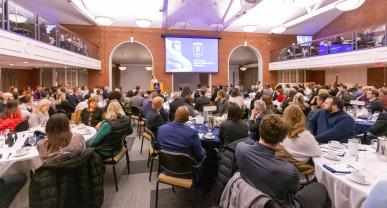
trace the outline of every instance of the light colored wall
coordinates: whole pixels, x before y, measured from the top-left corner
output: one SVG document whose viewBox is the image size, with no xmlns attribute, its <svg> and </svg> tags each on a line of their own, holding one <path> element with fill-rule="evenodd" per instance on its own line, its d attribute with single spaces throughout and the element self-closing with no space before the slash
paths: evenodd
<svg viewBox="0 0 387 208">
<path fill-rule="evenodd" d="M 344 68 L 336 69 L 332 68 L 334 69 L 327 69 L 325 73 L 325 80 L 326 84 L 332 84 L 335 82 L 336 72 L 338 76 L 338 83 L 343 83 L 348 86 L 351 86 L 355 84 L 363 85 L 361 86 L 367 85 L 367 68 L 355 68 L 357 69 L 351 68 Z"/>
<path fill-rule="evenodd" d="M 232 73 L 235 72 L 235 85 L 239 85 L 239 65 L 230 65 L 229 68 L 229 80 L 230 78 L 229 83 L 232 84 L 233 84 L 233 80 Z"/>
<path fill-rule="evenodd" d="M 184 87 L 188 86 L 191 90 L 195 90 L 196 89 L 198 84 L 200 84 L 200 81 L 199 74 L 195 73 L 174 73 L 173 76 L 174 91 L 178 91 L 178 87 Z"/>
<path fill-rule="evenodd" d="M 120 85 L 122 88 L 123 92 L 128 92 L 126 91 L 135 89 L 135 86 L 139 85 L 142 89 L 149 89 L 149 85 L 150 81 L 152 78 L 152 71 L 148 71 L 144 68 L 150 65 L 143 65 L 135 64 L 137 65 L 131 64 L 126 64 L 122 66 L 126 66 L 128 68 L 124 71 L 120 71 Z"/>
</svg>

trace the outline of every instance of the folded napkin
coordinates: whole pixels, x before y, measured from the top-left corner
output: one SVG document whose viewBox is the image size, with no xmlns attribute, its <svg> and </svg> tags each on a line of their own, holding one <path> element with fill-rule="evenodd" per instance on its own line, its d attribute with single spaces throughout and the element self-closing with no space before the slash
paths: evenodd
<svg viewBox="0 0 387 208">
<path fill-rule="evenodd" d="M 41 140 L 44 139 L 45 134 L 43 132 L 36 130 L 38 131 L 34 131 L 34 136 L 36 136 L 36 141 L 35 145 L 36 144 Z M 27 138 L 24 143 L 24 146 L 31 146 L 31 144 L 29 144 L 29 139 Z"/>
<path fill-rule="evenodd" d="M 329 171 L 333 173 L 335 173 L 350 174 L 354 169 L 352 167 L 345 164 L 323 164 L 323 167 Z"/>
</svg>

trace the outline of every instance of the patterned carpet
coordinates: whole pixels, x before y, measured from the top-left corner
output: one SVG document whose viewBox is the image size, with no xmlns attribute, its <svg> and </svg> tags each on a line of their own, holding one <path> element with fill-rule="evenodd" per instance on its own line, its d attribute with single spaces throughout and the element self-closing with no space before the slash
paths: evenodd
<svg viewBox="0 0 387 208">
<path fill-rule="evenodd" d="M 149 142 L 144 141 L 143 151 L 140 155 L 141 142 L 135 134 L 136 130 L 134 128 L 134 133 L 127 138 L 127 142 L 130 153 L 130 174 L 127 174 L 126 167 L 126 162 L 124 157 L 116 166 L 117 170 L 118 184 L 119 191 L 116 192 L 113 178 L 112 167 L 107 166 L 105 176 L 104 188 L 105 190 L 105 195 L 103 207 L 106 208 L 140 208 L 155 207 L 155 190 L 157 178 L 157 172 L 158 162 L 156 159 L 154 163 L 151 183 L 148 181 L 149 175 L 149 169 L 147 165 L 148 150 Z M 192 207 L 192 190 L 176 188 L 174 193 L 170 185 L 160 184 L 159 189 L 159 199 L 158 208 L 177 208 Z M 208 207 L 217 207 L 217 205 L 213 203 L 210 196 L 206 196 L 204 200 L 202 198 L 202 194 L 199 190 L 195 190 L 195 207 L 205 208 Z"/>
</svg>

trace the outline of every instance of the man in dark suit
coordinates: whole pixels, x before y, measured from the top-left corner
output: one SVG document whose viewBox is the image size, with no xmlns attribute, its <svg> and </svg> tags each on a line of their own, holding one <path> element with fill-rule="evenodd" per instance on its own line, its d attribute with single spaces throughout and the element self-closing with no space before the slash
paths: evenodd
<svg viewBox="0 0 387 208">
<path fill-rule="evenodd" d="M 195 98 L 194 104 L 195 102 L 195 110 L 198 110 L 199 112 L 203 112 L 203 107 L 209 105 L 210 105 L 211 101 L 210 98 L 209 98 L 205 96 L 206 90 L 207 89 L 201 89 L 200 92 L 201 96 L 196 99 Z"/>
<path fill-rule="evenodd" d="M 382 112 L 383 110 L 383 102 L 377 97 L 379 97 L 379 93 L 378 91 L 374 89 L 375 90 L 369 90 L 366 92 L 366 96 L 368 100 L 368 101 L 365 106 L 369 111 L 370 109 L 371 113 L 378 112 Z"/>
<path fill-rule="evenodd" d="M 158 97 L 153 98 L 151 102 L 152 108 L 147 114 L 146 119 L 146 127 L 154 133 L 154 135 L 157 135 L 157 129 L 162 125 L 165 123 L 163 118 L 161 114 L 160 113 L 160 109 L 162 108 L 163 100 L 164 102 L 163 98 L 156 96 Z"/>
<path fill-rule="evenodd" d="M 267 110 L 266 107 L 266 103 L 261 100 L 256 100 L 254 103 L 254 108 L 251 112 L 251 115 L 249 121 L 249 130 L 252 134 L 251 133 L 251 138 L 254 140 L 259 140 L 260 136 L 259 127 L 262 119 L 266 116 L 271 114 L 275 114 L 270 110 Z"/>
<path fill-rule="evenodd" d="M 181 99 L 180 94 L 179 92 L 175 92 L 174 94 L 173 92 L 173 101 L 169 104 L 170 108 L 170 112 L 173 116 L 175 113 L 177 108 L 184 105 L 185 103 L 184 98 L 182 98 Z"/>
<path fill-rule="evenodd" d="M 380 113 L 376 121 L 372 127 L 369 130 L 370 133 L 375 136 L 387 136 L 387 112 L 383 112 L 381 113 Z"/>
<path fill-rule="evenodd" d="M 83 98 L 81 94 L 81 89 L 79 87 L 75 87 L 73 93 L 73 94 L 68 96 L 68 100 L 71 106 L 73 106 L 75 108 L 79 103 L 83 101 Z"/>
</svg>

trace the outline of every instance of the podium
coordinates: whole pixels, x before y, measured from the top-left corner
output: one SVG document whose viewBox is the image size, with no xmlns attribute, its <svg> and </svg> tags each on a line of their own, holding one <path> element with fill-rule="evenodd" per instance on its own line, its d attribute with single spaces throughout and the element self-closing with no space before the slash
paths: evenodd
<svg viewBox="0 0 387 208">
<path fill-rule="evenodd" d="M 150 83 L 149 89 L 152 91 L 160 89 L 162 92 L 163 90 L 163 83 L 161 82 L 157 82 L 159 83 Z"/>
</svg>

